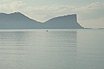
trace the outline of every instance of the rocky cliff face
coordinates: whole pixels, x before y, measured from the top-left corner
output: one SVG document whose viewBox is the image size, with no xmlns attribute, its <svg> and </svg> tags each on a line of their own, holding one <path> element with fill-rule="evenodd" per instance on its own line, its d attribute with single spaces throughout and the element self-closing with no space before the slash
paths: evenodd
<svg viewBox="0 0 104 69">
<path fill-rule="evenodd" d="M 17 12 L 15 13 L 8 14 L 2 13 L 0 13 L 0 29 L 80 29 L 84 28 L 77 23 L 77 19 L 76 14 L 64 16 L 57 17 L 49 20 L 43 23 L 39 22 L 38 22 L 35 20 L 29 18 L 21 13 Z"/>
<path fill-rule="evenodd" d="M 45 22 L 47 27 L 50 28 L 63 29 L 79 29 L 84 28 L 82 26 L 77 23 L 77 15 L 75 14 L 72 15 L 62 16 L 51 19 L 46 22 Z"/>
</svg>

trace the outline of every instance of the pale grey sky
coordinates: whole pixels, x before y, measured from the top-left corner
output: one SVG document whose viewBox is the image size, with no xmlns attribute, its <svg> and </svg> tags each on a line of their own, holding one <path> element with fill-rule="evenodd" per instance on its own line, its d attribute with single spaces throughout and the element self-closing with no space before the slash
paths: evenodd
<svg viewBox="0 0 104 69">
<path fill-rule="evenodd" d="M 0 12 L 6 13 L 19 12 L 20 12 L 26 15 L 31 18 L 36 20 L 39 21 L 43 22 L 48 20 L 49 19 L 53 18 L 53 17 L 65 15 L 76 14 L 78 15 L 78 23 L 79 23 L 85 27 L 101 28 L 104 28 L 104 0 L 0 0 Z"/>
</svg>

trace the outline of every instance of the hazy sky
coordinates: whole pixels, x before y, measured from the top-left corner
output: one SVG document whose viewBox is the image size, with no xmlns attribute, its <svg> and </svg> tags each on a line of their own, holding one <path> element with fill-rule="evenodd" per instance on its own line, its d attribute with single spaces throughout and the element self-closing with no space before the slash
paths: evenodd
<svg viewBox="0 0 104 69">
<path fill-rule="evenodd" d="M 104 29 L 104 0 L 0 0 L 0 13 L 7 13 L 20 12 L 26 15 L 31 18 L 36 20 L 39 21 L 43 22 L 48 20 L 49 19 L 53 18 L 53 17 L 65 15 L 76 14 L 78 15 L 78 24 L 79 22 L 82 26 L 87 27 L 94 27 L 92 28 L 96 27 L 97 29 L 97 27 L 101 28 L 102 26 Z"/>
</svg>

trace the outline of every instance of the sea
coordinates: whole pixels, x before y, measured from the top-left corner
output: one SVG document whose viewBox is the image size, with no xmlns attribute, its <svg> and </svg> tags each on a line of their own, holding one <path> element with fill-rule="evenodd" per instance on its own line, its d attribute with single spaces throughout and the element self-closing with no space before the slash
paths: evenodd
<svg viewBox="0 0 104 69">
<path fill-rule="evenodd" d="M 76 29 L 78 30 L 72 29 L 35 29 L 28 29 L 26 30 L 20 29 L 18 30 L 0 30 L 0 69 L 104 69 L 104 29 Z"/>
</svg>

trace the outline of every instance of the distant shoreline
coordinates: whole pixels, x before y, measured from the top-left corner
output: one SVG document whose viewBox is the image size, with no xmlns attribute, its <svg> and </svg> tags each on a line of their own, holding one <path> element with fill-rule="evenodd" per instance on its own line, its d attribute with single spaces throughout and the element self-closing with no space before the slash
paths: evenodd
<svg viewBox="0 0 104 69">
<path fill-rule="evenodd" d="M 98 29 L 100 28 L 87 28 L 85 29 L 0 29 L 0 33 L 2 31 L 44 31 L 48 30 L 49 31 L 71 31 L 84 30 L 104 30 L 104 28 Z"/>
</svg>

